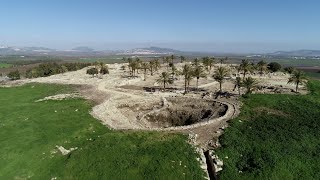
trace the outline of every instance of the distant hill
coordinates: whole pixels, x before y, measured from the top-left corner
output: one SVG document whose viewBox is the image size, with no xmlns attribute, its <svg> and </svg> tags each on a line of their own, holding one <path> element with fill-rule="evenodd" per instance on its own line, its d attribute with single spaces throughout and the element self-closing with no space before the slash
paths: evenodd
<svg viewBox="0 0 320 180">
<path fill-rule="evenodd" d="M 82 47 L 78 47 L 71 49 L 74 51 L 86 52 L 90 52 L 94 51 L 94 49 L 84 46 L 80 46 Z"/>
<path fill-rule="evenodd" d="M 272 53 L 266 54 L 272 56 L 276 56 L 293 57 L 320 57 L 320 50 L 298 50 L 294 51 L 279 51 Z"/>
<path fill-rule="evenodd" d="M 180 54 L 184 52 L 168 48 L 153 47 L 149 47 L 147 48 L 137 48 L 129 50 L 123 52 L 119 52 L 116 54 L 121 55 L 163 55 L 176 54 Z"/>
<path fill-rule="evenodd" d="M 44 47 L 20 47 L 0 46 L 0 55 L 23 55 L 46 56 L 99 56 L 116 55 L 125 56 L 127 55 L 132 56 L 136 55 L 147 56 L 151 55 L 152 56 L 165 56 L 175 54 L 175 55 L 194 56 L 246 56 L 246 54 L 217 53 L 209 52 L 183 51 L 177 50 L 169 48 L 155 47 L 154 46 L 143 48 L 136 48 L 128 50 L 119 50 L 115 51 L 109 50 L 96 50 L 89 47 L 85 46 L 76 47 L 70 50 L 60 50 L 52 49 Z M 271 53 L 252 55 L 254 54 L 247 54 L 247 57 L 276 57 L 301 58 L 305 58 L 310 57 L 318 59 L 320 58 L 320 50 L 298 50 L 294 51 L 279 51 Z"/>
</svg>

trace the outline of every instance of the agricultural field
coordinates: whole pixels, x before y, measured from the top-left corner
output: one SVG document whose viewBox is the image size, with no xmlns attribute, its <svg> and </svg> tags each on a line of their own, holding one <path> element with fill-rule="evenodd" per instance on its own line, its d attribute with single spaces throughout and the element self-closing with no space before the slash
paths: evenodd
<svg viewBox="0 0 320 180">
<path fill-rule="evenodd" d="M 310 81 L 308 85 L 310 92 L 308 95 L 267 95 L 258 94 L 252 95 L 248 98 L 242 98 L 241 100 L 244 104 L 241 110 L 240 116 L 230 122 L 230 126 L 225 132 L 221 139 L 222 148 L 218 149 L 216 152 L 224 162 L 224 168 L 220 175 L 221 179 L 231 179 L 235 180 L 240 179 L 320 179 L 320 159 L 319 155 L 320 145 L 320 123 L 319 119 L 320 115 L 320 81 Z"/>
<path fill-rule="evenodd" d="M 118 131 L 110 130 L 89 114 L 93 104 L 80 98 L 61 100 L 47 100 L 36 102 L 38 100 L 51 95 L 74 92 L 74 87 L 64 85 L 28 84 L 18 87 L 0 88 L 0 112 L 1 116 L 0 121 L 0 179 L 117 179 L 203 179 L 204 173 L 200 168 L 199 163 L 196 159 L 197 155 L 192 147 L 187 142 L 186 136 L 179 134 L 154 132 Z M 58 147 L 68 150 L 75 147 L 75 151 L 63 156 Z"/>
<path fill-rule="evenodd" d="M 0 63 L 0 68 L 7 68 L 12 67 L 12 64 L 2 63 Z"/>
</svg>

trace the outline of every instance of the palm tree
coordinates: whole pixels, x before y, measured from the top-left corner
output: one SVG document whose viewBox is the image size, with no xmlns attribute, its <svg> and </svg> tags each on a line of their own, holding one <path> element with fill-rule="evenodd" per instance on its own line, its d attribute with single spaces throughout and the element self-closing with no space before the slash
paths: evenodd
<svg viewBox="0 0 320 180">
<path fill-rule="evenodd" d="M 152 77 L 153 75 L 153 71 L 155 68 L 155 61 L 150 61 L 149 63 L 149 67 L 151 75 Z"/>
<path fill-rule="evenodd" d="M 190 81 L 191 81 L 193 77 L 193 73 L 192 68 L 189 64 L 185 64 L 181 70 L 180 69 L 179 74 L 183 76 L 185 81 L 185 93 L 189 92 L 188 91 L 189 85 L 190 85 Z"/>
<path fill-rule="evenodd" d="M 159 71 L 158 70 L 161 66 L 160 61 L 159 63 L 159 59 L 155 59 L 154 61 L 154 65 L 155 71 Z"/>
<path fill-rule="evenodd" d="M 163 84 L 164 91 L 166 89 L 166 85 L 169 84 L 173 83 L 172 82 L 171 78 L 170 77 L 169 73 L 165 72 L 162 72 L 158 79 L 156 81 L 158 82 L 156 83 Z"/>
<path fill-rule="evenodd" d="M 192 64 L 194 66 L 199 66 L 200 64 L 200 60 L 197 58 L 195 58 Z"/>
<path fill-rule="evenodd" d="M 202 63 L 206 68 L 206 70 L 210 73 L 211 70 L 214 63 L 214 57 L 209 58 L 211 57 L 203 57 L 202 59 Z"/>
<path fill-rule="evenodd" d="M 240 69 L 243 70 L 244 75 L 243 78 L 244 80 L 245 78 L 245 77 L 248 72 L 252 72 L 253 71 L 253 67 L 252 66 L 249 62 L 248 60 L 242 60 L 242 63 L 240 65 Z"/>
<path fill-rule="evenodd" d="M 138 58 L 135 59 L 137 72 L 139 75 L 139 70 L 141 67 L 142 60 L 141 62 L 140 58 L 136 57 Z"/>
<path fill-rule="evenodd" d="M 235 85 L 233 90 L 234 92 L 236 88 L 238 88 L 238 92 L 240 96 L 241 94 L 241 89 L 240 89 L 242 85 L 242 81 L 240 77 L 236 77 L 236 79 L 234 83 L 235 83 Z"/>
<path fill-rule="evenodd" d="M 202 66 L 196 66 L 193 71 L 193 76 L 196 77 L 196 87 L 198 90 L 198 82 L 200 78 L 206 78 L 207 76 L 207 75 L 204 70 Z"/>
<path fill-rule="evenodd" d="M 260 74 L 261 77 L 262 75 L 267 69 L 267 67 L 268 67 L 266 62 L 262 60 L 258 62 L 257 65 L 258 70 Z"/>
<path fill-rule="evenodd" d="M 222 84 L 225 80 L 225 77 L 229 74 L 229 70 L 226 68 L 221 66 L 219 67 L 218 67 L 213 76 L 214 79 L 219 82 L 220 88 L 220 94 L 222 91 Z"/>
<path fill-rule="evenodd" d="M 171 63 L 174 64 L 174 59 L 176 59 L 175 55 L 172 54 L 170 57 L 171 59 Z"/>
<path fill-rule="evenodd" d="M 133 65 L 133 59 L 129 57 L 129 58 L 126 59 L 126 61 L 127 61 L 129 65 L 128 64 L 130 75 L 131 76 L 133 76 L 133 67 L 132 69 Z"/>
<path fill-rule="evenodd" d="M 135 74 L 137 67 L 137 62 L 136 61 L 132 61 L 129 63 L 129 67 L 131 76 L 135 76 Z"/>
<path fill-rule="evenodd" d="M 251 77 L 248 77 L 244 79 L 242 85 L 247 89 L 246 94 L 250 94 L 251 93 L 253 88 L 258 84 L 257 80 Z"/>
<path fill-rule="evenodd" d="M 228 58 L 229 57 L 224 57 L 226 58 L 221 58 L 220 61 L 221 66 L 222 64 L 227 62 Z"/>
<path fill-rule="evenodd" d="M 288 84 L 295 84 L 296 86 L 296 92 L 298 92 L 298 86 L 306 83 L 307 79 L 307 78 L 303 72 L 298 70 L 294 71 L 290 78 L 289 77 Z"/>
<path fill-rule="evenodd" d="M 184 56 L 180 56 L 180 63 L 186 62 L 184 61 L 186 60 Z"/>
<path fill-rule="evenodd" d="M 147 70 L 150 68 L 149 63 L 143 62 L 142 64 L 141 62 L 141 67 L 144 71 L 144 81 L 146 81 L 146 78 Z"/>
<path fill-rule="evenodd" d="M 167 65 L 167 69 L 168 71 L 170 61 L 169 57 L 163 57 L 163 63 L 166 63 Z"/>
<path fill-rule="evenodd" d="M 177 73 L 177 69 L 174 64 L 172 64 L 171 69 L 172 78 L 174 81 L 175 77 L 176 73 Z"/>
<path fill-rule="evenodd" d="M 202 63 L 206 69 L 206 71 L 210 72 L 209 71 L 209 59 L 211 58 L 207 57 L 203 57 L 202 59 Z"/>
</svg>

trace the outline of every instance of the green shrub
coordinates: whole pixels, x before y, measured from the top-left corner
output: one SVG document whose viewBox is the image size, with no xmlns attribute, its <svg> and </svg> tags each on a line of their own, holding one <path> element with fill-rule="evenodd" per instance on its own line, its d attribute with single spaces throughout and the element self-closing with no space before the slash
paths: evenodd
<svg viewBox="0 0 320 180">
<path fill-rule="evenodd" d="M 26 77 L 28 78 L 45 77 L 70 71 L 75 71 L 91 65 L 91 63 L 65 63 L 61 64 L 55 63 L 43 63 L 36 67 L 28 70 L 26 72 Z"/>
<path fill-rule="evenodd" d="M 17 70 L 9 72 L 7 76 L 11 79 L 9 80 L 16 80 L 20 79 L 20 72 Z"/>
<path fill-rule="evenodd" d="M 268 69 L 273 72 L 277 72 L 278 71 L 282 69 L 280 68 L 282 68 L 280 64 L 276 62 L 272 62 L 268 64 Z"/>
<path fill-rule="evenodd" d="M 296 69 L 293 67 L 287 67 L 283 69 L 290 74 L 292 74 Z"/>
<path fill-rule="evenodd" d="M 98 74 L 98 69 L 94 68 L 89 68 L 91 69 L 88 69 L 86 73 L 89 74 L 93 76 L 97 74 Z"/>
</svg>

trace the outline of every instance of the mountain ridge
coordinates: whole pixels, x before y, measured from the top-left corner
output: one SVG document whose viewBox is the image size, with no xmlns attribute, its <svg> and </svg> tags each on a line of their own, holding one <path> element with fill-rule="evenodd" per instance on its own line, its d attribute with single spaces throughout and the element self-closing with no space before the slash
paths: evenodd
<svg viewBox="0 0 320 180">
<path fill-rule="evenodd" d="M 176 54 L 177 55 L 192 55 L 203 56 L 226 55 L 251 55 L 254 53 L 245 53 L 241 54 L 233 53 L 221 53 L 207 52 L 187 51 L 183 51 L 170 48 L 166 48 L 153 46 L 141 48 L 135 48 L 127 50 L 115 50 L 117 51 L 109 50 L 96 50 L 92 48 L 86 46 L 82 46 L 76 47 L 70 50 L 60 50 L 43 47 L 18 47 L 0 46 L 0 55 L 35 55 L 68 56 L 95 56 L 118 55 L 159 55 L 159 56 Z M 320 57 L 320 50 L 316 50 L 300 49 L 302 50 L 284 51 L 277 51 L 270 53 L 266 53 L 258 54 L 259 56 L 282 57 Z"/>
</svg>

